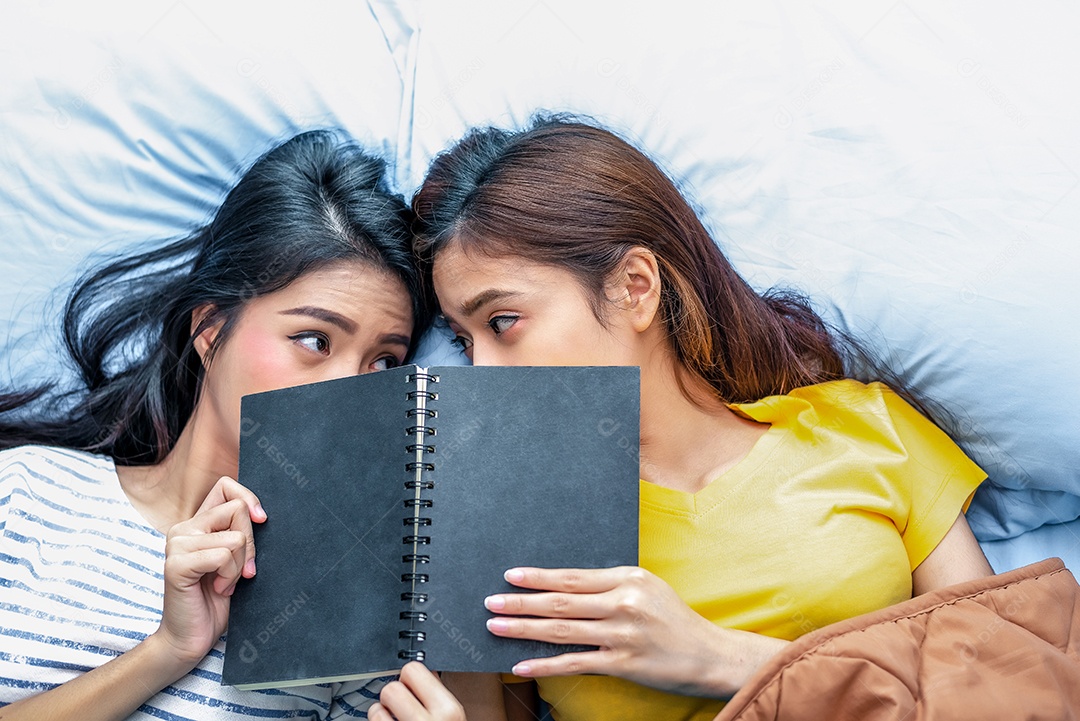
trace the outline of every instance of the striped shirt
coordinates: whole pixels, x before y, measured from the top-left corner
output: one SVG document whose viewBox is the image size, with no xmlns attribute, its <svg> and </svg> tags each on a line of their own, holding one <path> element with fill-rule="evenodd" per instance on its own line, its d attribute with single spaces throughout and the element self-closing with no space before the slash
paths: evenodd
<svg viewBox="0 0 1080 721">
<path fill-rule="evenodd" d="M 133 648 L 159 626 L 162 608 L 165 537 L 149 525 L 125 497 L 111 459 L 65 449 L 27 446 L 0 452 L 0 706 L 47 691 Z M 245 692 L 221 684 L 224 635 L 199 665 L 185 676 L 147 700 L 129 719 L 205 720 L 363 718 L 387 679 Z"/>
</svg>

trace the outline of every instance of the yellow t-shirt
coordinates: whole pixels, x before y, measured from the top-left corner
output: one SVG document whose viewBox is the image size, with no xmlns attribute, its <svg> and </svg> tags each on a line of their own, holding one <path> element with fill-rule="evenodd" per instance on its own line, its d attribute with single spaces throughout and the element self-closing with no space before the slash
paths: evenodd
<svg viewBox="0 0 1080 721">
<path fill-rule="evenodd" d="M 641 481 L 639 564 L 664 579 L 695 612 L 719 625 L 790 640 L 828 624 L 895 604 L 912 597 L 911 573 L 939 543 L 986 475 L 942 432 L 886 386 L 843 380 L 798 389 L 787 395 L 731 406 L 734 411 L 771 426 L 739 463 L 694 495 Z M 594 721 L 606 719 L 712 719 L 724 702 L 668 694 L 613 677 L 580 676 L 540 679 L 539 686 L 557 721 Z"/>
</svg>

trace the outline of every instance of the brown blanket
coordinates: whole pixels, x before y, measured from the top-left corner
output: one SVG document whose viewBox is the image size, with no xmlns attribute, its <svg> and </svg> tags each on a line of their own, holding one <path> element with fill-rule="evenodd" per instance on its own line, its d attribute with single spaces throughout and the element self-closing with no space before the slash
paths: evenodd
<svg viewBox="0 0 1080 721">
<path fill-rule="evenodd" d="M 928 593 L 901 604 L 825 627 L 800 638 L 769 662 L 729 703 L 714 721 L 815 721 L 836 719 L 930 721 L 957 720 L 1080 719 L 1080 587 L 1059 559 L 1054 558 L 1006 573 Z"/>
</svg>

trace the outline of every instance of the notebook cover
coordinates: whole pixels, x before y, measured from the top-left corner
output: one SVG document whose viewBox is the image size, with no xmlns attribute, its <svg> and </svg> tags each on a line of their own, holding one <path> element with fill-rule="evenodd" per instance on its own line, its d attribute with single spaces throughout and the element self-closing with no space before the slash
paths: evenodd
<svg viewBox="0 0 1080 721">
<path fill-rule="evenodd" d="M 504 672 L 520 661 L 575 649 L 540 642 L 506 639 L 488 633 L 484 622 L 493 615 L 482 606 L 485 595 L 516 590 L 501 577 L 512 566 L 563 567 L 604 567 L 638 564 L 639 418 L 639 370 L 635 367 L 443 367 L 430 370 L 440 376 L 439 398 L 428 405 L 438 410 L 432 473 L 431 579 L 426 585 L 428 620 L 418 626 L 425 629 L 425 663 L 434 670 Z"/>
<path fill-rule="evenodd" d="M 249 581 L 241 578 L 232 598 L 222 683 L 241 685 L 279 686 L 309 679 L 323 680 L 398 669 L 401 562 L 406 471 L 406 410 L 414 405 L 405 395 L 413 387 L 405 379 L 416 367 L 406 367 L 248 396 L 243 399 L 239 481 L 259 495 L 269 519 L 255 526 L 257 575 Z"/>
</svg>

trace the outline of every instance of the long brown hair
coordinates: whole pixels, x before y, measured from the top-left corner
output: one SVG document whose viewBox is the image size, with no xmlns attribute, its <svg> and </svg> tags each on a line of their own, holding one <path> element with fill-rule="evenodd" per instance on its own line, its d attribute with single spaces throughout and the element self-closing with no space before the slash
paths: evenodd
<svg viewBox="0 0 1080 721">
<path fill-rule="evenodd" d="M 604 286 L 631 247 L 642 246 L 655 254 L 663 281 L 659 309 L 676 357 L 684 368 L 707 382 L 724 402 L 747 402 L 845 376 L 846 339 L 831 330 L 803 296 L 791 291 L 772 290 L 759 295 L 736 272 L 676 186 L 646 155 L 610 131 L 572 119 L 544 116 L 522 131 L 514 132 L 493 128 L 475 129 L 434 161 L 412 204 L 418 224 L 414 246 L 428 273 L 437 253 L 451 243 L 497 256 L 516 256 L 570 270 L 590 292 L 597 316 L 603 322 Z"/>
</svg>

